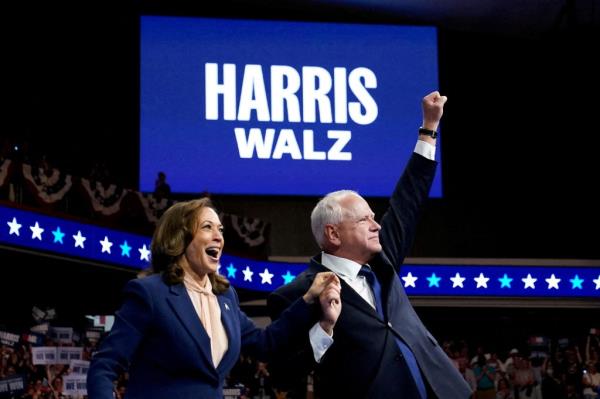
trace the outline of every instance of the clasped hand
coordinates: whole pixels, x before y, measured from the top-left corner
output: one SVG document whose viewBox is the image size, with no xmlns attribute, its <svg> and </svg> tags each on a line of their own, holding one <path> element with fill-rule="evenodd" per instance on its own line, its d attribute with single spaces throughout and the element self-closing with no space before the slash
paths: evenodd
<svg viewBox="0 0 600 399">
<path fill-rule="evenodd" d="M 340 296 L 341 286 L 339 278 L 333 272 L 321 272 L 316 275 L 310 288 L 304 296 L 304 300 L 308 303 L 314 303 L 318 296 L 322 312 L 320 323 L 321 327 L 330 335 L 332 335 L 335 324 L 341 312 L 342 305 Z"/>
</svg>

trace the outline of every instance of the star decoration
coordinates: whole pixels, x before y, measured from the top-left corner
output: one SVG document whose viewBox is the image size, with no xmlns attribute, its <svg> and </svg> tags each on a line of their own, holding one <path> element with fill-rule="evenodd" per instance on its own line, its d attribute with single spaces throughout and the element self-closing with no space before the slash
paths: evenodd
<svg viewBox="0 0 600 399">
<path fill-rule="evenodd" d="M 530 288 L 535 289 L 535 283 L 537 280 L 537 278 L 533 278 L 530 273 L 529 275 L 528 273 L 527 278 L 522 278 L 523 284 L 524 282 L 524 289 Z"/>
<path fill-rule="evenodd" d="M 84 248 L 84 243 L 86 239 L 81 233 L 81 231 L 78 231 L 77 234 L 72 236 L 75 241 L 74 247 L 77 247 Z"/>
<path fill-rule="evenodd" d="M 481 272 L 479 276 L 474 278 L 474 279 L 477 283 L 476 289 L 477 288 L 482 288 L 480 287 L 487 288 L 487 283 L 489 280 L 489 278 L 485 277 Z"/>
<path fill-rule="evenodd" d="M 553 273 L 550 278 L 545 279 L 545 280 L 548 284 L 548 289 L 552 289 L 553 288 L 558 290 L 559 288 L 558 284 L 561 280 L 562 279 L 557 279 Z"/>
<path fill-rule="evenodd" d="M 58 243 L 63 244 L 63 238 L 65 235 L 66 234 L 61 231 L 59 226 L 57 226 L 56 230 L 52 231 L 53 236 L 54 234 L 54 239 L 53 243 Z"/>
<path fill-rule="evenodd" d="M 452 288 L 461 287 L 459 288 L 464 288 L 463 283 L 465 279 L 464 277 L 463 277 L 457 272 L 455 276 L 450 278 L 450 279 L 453 283 L 453 284 Z"/>
<path fill-rule="evenodd" d="M 252 277 L 254 273 L 250 269 L 248 265 L 243 271 L 242 271 L 244 275 L 244 281 L 248 281 L 252 282 Z"/>
<path fill-rule="evenodd" d="M 140 260 L 142 260 L 149 261 L 150 249 L 149 251 L 145 244 L 142 244 L 144 245 L 140 248 L 138 248 L 138 250 L 140 254 Z"/>
<path fill-rule="evenodd" d="M 30 228 L 32 232 L 32 239 L 39 239 L 41 242 L 42 238 L 42 233 L 45 231 L 38 225 L 40 224 L 36 221 L 34 226 L 30 226 Z"/>
<path fill-rule="evenodd" d="M 570 281 L 572 285 L 572 289 L 578 288 L 579 289 L 583 289 L 582 284 L 584 280 L 579 277 L 577 273 L 574 278 L 569 280 Z"/>
<path fill-rule="evenodd" d="M 409 272 L 406 276 L 402 277 L 402 280 L 404 280 L 404 287 L 411 287 L 416 288 L 416 287 L 415 283 L 417 279 L 418 281 L 418 277 L 413 276 L 411 272 Z"/>
<path fill-rule="evenodd" d="M 435 273 L 431 273 L 433 274 L 431 276 L 426 278 L 428 280 L 429 284 L 428 288 L 429 287 L 433 287 L 434 286 L 439 288 L 439 282 L 441 279 L 441 277 L 437 277 Z"/>
<path fill-rule="evenodd" d="M 121 248 L 121 256 L 127 256 L 129 259 L 130 255 L 130 252 L 132 248 L 132 247 L 129 246 L 126 240 L 125 240 L 123 244 L 118 246 Z"/>
<path fill-rule="evenodd" d="M 228 272 L 228 278 L 235 278 L 235 277 L 237 270 L 231 262 L 230 265 L 226 268 Z"/>
<path fill-rule="evenodd" d="M 532 295 L 549 297 L 556 296 L 567 297 L 588 296 L 600 293 L 600 275 L 597 269 L 572 268 L 540 265 L 535 267 L 490 264 L 489 267 L 481 267 L 443 266 L 439 268 L 431 268 L 427 265 L 423 268 L 415 268 L 407 267 L 398 277 L 410 295 L 408 288 L 416 288 L 416 282 L 421 280 L 419 288 L 438 288 L 430 291 L 430 295 L 482 295 L 526 297 Z M 105 229 L 98 226 L 85 225 L 55 217 L 44 217 L 40 223 L 41 216 L 32 212 L 16 212 L 12 209 L 0 207 L 0 219 L 9 229 L 0 226 L 0 239 L 7 239 L 9 244 L 23 245 L 36 251 L 42 246 L 46 250 L 66 256 L 73 256 L 100 261 L 109 259 L 125 265 L 136 257 L 140 256 L 139 264 L 147 266 L 152 257 L 150 241 L 147 237 L 142 240 L 136 236 Z M 217 265 L 234 285 L 237 280 L 237 272 L 239 271 L 246 287 L 259 290 L 270 290 L 279 285 L 287 285 L 299 278 L 300 270 L 293 268 L 296 274 L 292 274 L 287 265 L 274 265 L 270 263 L 249 263 L 245 266 L 240 262 L 227 259 L 231 262 Z M 82 228 L 91 239 L 90 247 L 85 247 L 88 238 L 77 228 Z M 110 254 L 115 243 L 117 252 L 114 258 Z M 97 239 L 103 232 L 106 235 L 101 242 Z M 449 279 L 450 283 L 440 284 L 443 279 Z M 537 280 L 540 280 L 540 289 L 536 291 Z M 259 275 L 259 280 L 253 281 L 254 274 Z M 285 273 L 280 272 L 279 266 L 285 268 Z M 474 279 L 475 285 L 470 284 L 469 279 Z M 102 245 L 99 249 L 94 242 L 98 242 Z M 433 270 L 439 271 L 442 275 L 438 276 Z M 75 241 L 69 242 L 68 234 Z M 516 292 L 511 288 L 514 281 Z M 108 233 L 115 241 L 111 242 Z M 272 273 L 268 267 L 277 271 Z M 138 250 L 137 256 L 132 249 Z M 20 237 L 22 227 L 24 235 Z M 475 274 L 478 268 L 481 274 Z M 139 242 L 145 243 L 141 248 Z M 518 285 L 521 279 L 523 286 Z M 96 251 L 101 248 L 101 254 Z M 491 275 L 485 275 L 484 270 Z M 129 244 L 130 239 L 134 245 Z"/>
<path fill-rule="evenodd" d="M 266 284 L 264 283 L 272 284 L 271 278 L 275 275 L 270 273 L 269 272 L 267 268 L 266 267 L 263 273 L 259 273 L 262 279 L 261 284 Z"/>
<path fill-rule="evenodd" d="M 502 278 L 500 278 L 497 280 L 501 283 L 501 287 L 499 288 L 511 288 L 511 283 L 513 279 L 514 278 L 509 278 L 506 273 L 505 273 Z"/>
<path fill-rule="evenodd" d="M 11 222 L 7 222 L 7 224 L 10 228 L 9 235 L 16 234 L 14 235 L 20 236 L 20 232 L 19 231 L 22 225 L 17 222 L 16 217 L 13 217 L 12 221 Z"/>
<path fill-rule="evenodd" d="M 103 240 L 99 241 L 99 242 L 102 246 L 102 247 L 101 253 L 108 252 L 106 253 L 111 254 L 111 248 L 113 244 L 113 243 L 108 240 L 107 236 L 105 236 Z"/>
<path fill-rule="evenodd" d="M 294 279 L 296 276 L 291 274 L 289 270 L 285 272 L 287 273 L 281 276 L 284 280 L 284 284 L 287 284 L 294 280 Z"/>
</svg>

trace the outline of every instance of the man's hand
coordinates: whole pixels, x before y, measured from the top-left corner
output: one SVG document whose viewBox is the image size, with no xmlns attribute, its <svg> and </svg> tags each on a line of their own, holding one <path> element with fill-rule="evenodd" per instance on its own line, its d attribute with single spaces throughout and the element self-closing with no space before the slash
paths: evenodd
<svg viewBox="0 0 600 399">
<path fill-rule="evenodd" d="M 424 97 L 422 101 L 423 121 L 423 125 L 422 125 L 425 129 L 438 131 L 437 130 L 440 121 L 443 114 L 443 107 L 447 100 L 447 96 L 441 96 L 438 91 L 434 91 Z"/>
<path fill-rule="evenodd" d="M 322 316 L 320 322 L 321 328 L 331 336 L 333 333 L 333 329 L 341 312 L 342 305 L 340 296 L 341 286 L 339 279 L 335 274 L 328 277 L 328 282 L 325 288 L 320 294 L 319 299 L 322 310 Z"/>
</svg>

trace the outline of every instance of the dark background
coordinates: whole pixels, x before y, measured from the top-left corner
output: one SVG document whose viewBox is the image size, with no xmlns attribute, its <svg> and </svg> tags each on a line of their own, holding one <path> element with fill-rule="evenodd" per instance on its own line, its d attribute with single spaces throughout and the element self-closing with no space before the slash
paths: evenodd
<svg viewBox="0 0 600 399">
<path fill-rule="evenodd" d="M 440 91 L 449 97 L 443 122 L 444 199 L 431 201 L 417 238 L 414 256 L 571 258 L 600 258 L 597 229 L 599 217 L 597 190 L 598 172 L 597 160 L 599 63 L 593 58 L 600 48 L 597 26 L 577 14 L 568 14 L 567 4 L 556 8 L 554 20 L 532 18 L 520 28 L 521 21 L 489 22 L 487 31 L 476 16 L 459 24 L 463 9 L 446 10 L 445 19 L 439 15 Z M 138 17 L 140 13 L 274 18 L 396 23 L 418 23 L 425 19 L 422 10 L 388 12 L 315 3 L 303 7 L 293 2 L 273 4 L 266 2 L 253 3 L 252 7 L 240 2 L 224 2 L 220 9 L 205 9 L 182 2 L 135 2 L 78 5 L 25 6 L 6 17 L 7 104 L 5 133 L 29 140 L 34 151 L 47 154 L 52 161 L 78 176 L 89 172 L 92 161 L 104 159 L 118 183 L 137 189 L 138 161 Z M 273 220 L 275 240 L 286 234 L 300 246 L 274 245 L 274 255 L 310 255 L 314 249 L 305 216 L 314 203 L 314 198 L 217 197 L 222 209 Z M 292 224 L 306 223 L 293 230 L 278 229 L 277 222 L 291 207 L 299 217 Z M 375 200 L 372 205 L 380 212 L 385 206 L 385 201 Z M 598 13 L 591 2 L 589 13 Z M 269 215 L 265 207 L 278 213 Z"/>
<path fill-rule="evenodd" d="M 505 2 L 482 1 L 453 5 L 448 2 L 403 2 L 403 6 L 380 2 L 355 1 L 343 5 L 337 2 L 220 2 L 216 8 L 179 1 L 168 2 L 152 1 L 61 3 L 43 6 L 25 1 L 18 9 L 5 9 L 3 26 L 5 75 L 3 135 L 30 142 L 32 154 L 46 154 L 55 165 L 76 175 L 86 175 L 94 160 L 106 160 L 117 183 L 137 189 L 138 163 L 138 16 L 144 13 L 159 14 L 292 19 L 372 23 L 436 24 L 439 28 L 440 92 L 449 97 L 443 121 L 444 198 L 430 201 L 424 210 L 412 253 L 413 257 L 600 259 L 598 181 L 598 157 L 599 51 L 598 1 L 529 2 L 527 7 L 516 0 Z M 28 313 L 33 302 L 61 307 L 63 315 L 113 311 L 119 303 L 119 290 L 132 273 L 3 250 L 0 255 L 4 279 L 27 291 L 26 295 L 4 292 L 0 299 L 6 305 L 17 295 L 25 297 L 22 305 L 5 307 L 4 315 Z M 272 223 L 272 255 L 307 256 L 315 251 L 307 218 L 316 198 L 216 196 L 215 200 L 223 211 L 262 218 Z M 530 320 L 533 314 L 540 314 L 538 323 L 552 323 L 553 317 L 539 310 L 489 310 L 490 320 L 474 310 L 457 325 L 479 318 L 491 324 Z M 443 324 L 459 313 L 422 308 L 426 319 Z M 564 311 L 563 315 L 589 324 L 590 315 Z M 373 198 L 370 202 L 379 216 L 385 208 L 385 200 Z"/>
</svg>

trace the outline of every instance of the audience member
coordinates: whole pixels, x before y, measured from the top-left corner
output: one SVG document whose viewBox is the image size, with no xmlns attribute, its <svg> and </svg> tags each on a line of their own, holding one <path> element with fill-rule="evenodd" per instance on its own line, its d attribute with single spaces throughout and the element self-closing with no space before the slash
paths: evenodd
<svg viewBox="0 0 600 399">
<path fill-rule="evenodd" d="M 155 182 L 155 189 L 153 194 L 154 198 L 158 201 L 162 199 L 169 199 L 171 195 L 171 189 L 169 185 L 166 180 L 166 173 L 162 172 L 158 172 L 158 176 Z"/>
</svg>

